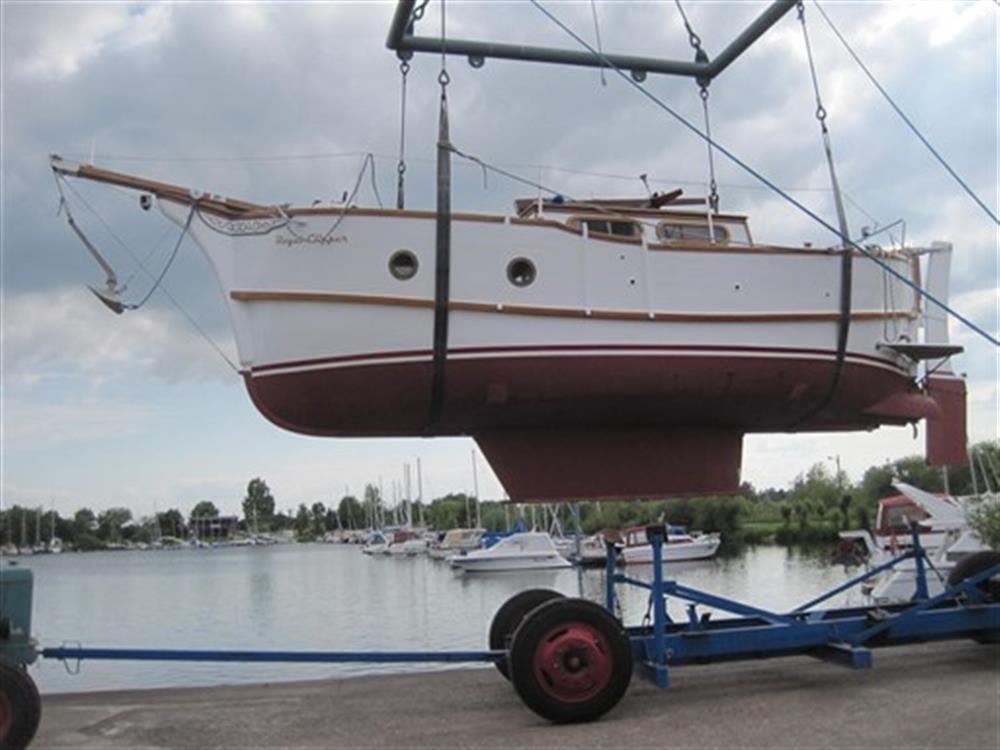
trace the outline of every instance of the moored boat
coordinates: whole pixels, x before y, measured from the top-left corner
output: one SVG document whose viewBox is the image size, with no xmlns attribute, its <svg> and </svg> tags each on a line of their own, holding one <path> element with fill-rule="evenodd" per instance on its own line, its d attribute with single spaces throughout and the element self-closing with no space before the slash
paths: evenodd
<svg viewBox="0 0 1000 750">
<path fill-rule="evenodd" d="M 683 527 L 669 526 L 667 536 L 662 546 L 662 558 L 664 562 L 672 562 L 708 559 L 715 555 L 721 543 L 721 536 L 717 534 L 688 533 Z M 625 564 L 653 563 L 652 546 L 647 539 L 645 527 L 634 527 L 625 530 L 622 535 L 623 545 L 620 551 L 620 559 Z"/>
<path fill-rule="evenodd" d="M 543 532 L 520 532 L 504 538 L 490 548 L 473 550 L 463 555 L 454 556 L 451 560 L 452 566 L 469 573 L 568 568 L 572 567 L 570 562 L 560 555 L 549 535 Z"/>
</svg>

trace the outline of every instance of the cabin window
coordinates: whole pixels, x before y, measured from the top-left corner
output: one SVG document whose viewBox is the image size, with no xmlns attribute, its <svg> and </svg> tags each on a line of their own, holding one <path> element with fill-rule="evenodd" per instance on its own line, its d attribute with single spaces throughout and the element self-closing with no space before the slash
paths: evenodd
<svg viewBox="0 0 1000 750">
<path fill-rule="evenodd" d="M 658 239 L 665 241 L 690 240 L 711 242 L 711 233 L 708 224 L 683 223 L 663 221 L 658 224 L 656 231 Z M 715 238 L 717 242 L 728 242 L 730 238 L 730 233 L 728 228 L 717 223 L 714 226 Z"/>
<path fill-rule="evenodd" d="M 638 224 L 634 221 L 599 218 L 579 218 L 571 220 L 570 224 L 582 229 L 586 228 L 588 235 L 608 235 L 616 237 L 627 237 L 632 238 L 641 236 L 641 230 Z"/>
<path fill-rule="evenodd" d="M 533 283 L 537 275 L 536 267 L 532 261 L 526 258 L 520 257 L 511 261 L 507 267 L 507 277 L 512 284 L 519 287 L 526 287 Z"/>
<path fill-rule="evenodd" d="M 411 279 L 416 275 L 419 265 L 417 258 L 414 253 L 408 250 L 399 250 L 392 255 L 389 260 L 388 267 L 391 274 L 397 279 L 405 281 Z"/>
</svg>

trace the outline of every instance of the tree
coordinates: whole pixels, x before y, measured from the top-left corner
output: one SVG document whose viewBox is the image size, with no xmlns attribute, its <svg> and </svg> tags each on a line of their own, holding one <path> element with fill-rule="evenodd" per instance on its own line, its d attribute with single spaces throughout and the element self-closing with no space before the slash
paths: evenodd
<svg viewBox="0 0 1000 750">
<path fill-rule="evenodd" d="M 353 495 L 347 495 L 341 499 L 337 509 L 337 513 L 341 528 L 358 529 L 363 528 L 367 525 L 366 522 L 365 510 L 360 502 Z"/>
<path fill-rule="evenodd" d="M 242 505 L 247 528 L 255 530 L 262 526 L 266 529 L 270 529 L 275 511 L 275 500 L 266 482 L 258 477 L 249 481 L 247 488 L 247 493 Z"/>
<path fill-rule="evenodd" d="M 180 538 L 184 536 L 185 529 L 184 518 L 182 514 L 178 509 L 174 508 L 158 514 L 158 519 L 160 527 L 160 531 L 162 535 L 171 536 L 176 538 Z"/>
<path fill-rule="evenodd" d="M 132 513 L 128 508 L 111 508 L 99 514 L 97 518 L 98 527 L 97 534 L 98 538 L 105 541 L 120 541 L 122 537 L 122 527 L 129 523 L 132 519 Z"/>
<path fill-rule="evenodd" d="M 78 509 L 74 515 L 73 522 L 78 534 L 88 533 L 92 533 L 96 530 L 98 525 L 96 516 L 91 509 L 85 507 Z"/>
<path fill-rule="evenodd" d="M 316 501 L 311 507 L 314 533 L 318 536 L 322 536 L 327 531 L 326 524 L 326 507 L 322 502 Z"/>
<path fill-rule="evenodd" d="M 983 499 L 970 505 L 967 512 L 969 524 L 983 543 L 988 547 L 994 550 L 1000 550 L 1000 500 L 995 496 L 988 499 Z"/>
<path fill-rule="evenodd" d="M 295 516 L 294 525 L 296 537 L 301 540 L 312 538 L 311 529 L 312 521 L 312 517 L 308 507 L 304 503 L 300 503 Z"/>
<path fill-rule="evenodd" d="M 216 517 L 220 515 L 219 511 L 212 501 L 205 500 L 198 503 L 191 509 L 190 518 L 192 520 L 199 518 L 209 518 Z"/>
</svg>

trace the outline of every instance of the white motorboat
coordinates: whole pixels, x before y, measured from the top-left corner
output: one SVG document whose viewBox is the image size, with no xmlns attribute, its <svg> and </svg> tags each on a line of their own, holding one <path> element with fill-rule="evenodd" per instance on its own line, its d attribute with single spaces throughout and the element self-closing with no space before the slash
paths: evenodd
<svg viewBox="0 0 1000 750">
<path fill-rule="evenodd" d="M 721 543 L 721 536 L 717 534 L 690 533 L 679 527 L 671 526 L 661 548 L 663 562 L 672 562 L 708 559 L 715 555 Z M 653 563 L 653 551 L 646 534 L 646 527 L 635 527 L 626 530 L 623 534 L 624 545 L 620 551 L 621 560 L 626 564 Z"/>
<path fill-rule="evenodd" d="M 451 559 L 451 565 L 465 572 L 495 572 L 525 570 L 572 568 L 571 563 L 562 556 L 556 548 L 549 534 L 542 532 L 518 532 L 502 539 L 495 545 L 486 549 L 477 549 Z"/>
<path fill-rule="evenodd" d="M 390 546 L 390 539 L 380 531 L 373 531 L 366 539 L 362 548 L 362 553 L 369 555 L 373 555 L 384 554 Z"/>
<path fill-rule="evenodd" d="M 438 560 L 447 560 L 454 555 L 468 552 L 478 548 L 484 529 L 478 528 L 470 529 L 458 528 L 449 530 L 441 541 L 429 548 L 428 553 L 431 558 Z"/>
</svg>

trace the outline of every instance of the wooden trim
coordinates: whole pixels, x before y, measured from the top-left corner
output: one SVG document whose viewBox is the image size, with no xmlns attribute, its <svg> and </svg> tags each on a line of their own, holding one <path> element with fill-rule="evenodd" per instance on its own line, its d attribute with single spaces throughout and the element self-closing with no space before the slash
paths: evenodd
<svg viewBox="0 0 1000 750">
<path fill-rule="evenodd" d="M 423 308 L 434 309 L 434 300 L 391 296 L 346 294 L 336 293 L 312 292 L 253 291 L 235 290 L 230 292 L 230 297 L 234 300 L 243 302 L 264 301 L 283 301 L 355 304 L 366 305 L 378 305 Z"/>
<path fill-rule="evenodd" d="M 160 198 L 187 205 L 195 203 L 191 189 L 167 183 L 145 179 L 88 165 L 81 165 L 75 174 L 79 177 L 132 189 L 153 194 Z M 196 200 L 200 208 L 227 215 L 240 215 L 257 210 L 266 211 L 269 216 L 275 215 L 273 209 L 244 201 L 215 195 L 206 194 Z"/>
<path fill-rule="evenodd" d="M 457 311 L 531 316 L 610 320 L 688 323 L 751 323 L 784 322 L 837 322 L 841 315 L 835 312 L 769 313 L 680 313 L 607 310 L 585 310 L 581 308 L 566 308 L 496 303 L 487 303 L 455 300 L 449 303 L 449 309 Z M 242 302 L 296 302 L 394 306 L 414 308 L 434 309 L 434 300 L 392 296 L 315 292 L 261 291 L 235 290 L 230 292 L 231 299 Z M 914 318 L 913 312 L 854 311 L 851 320 L 863 321 Z"/>
</svg>

